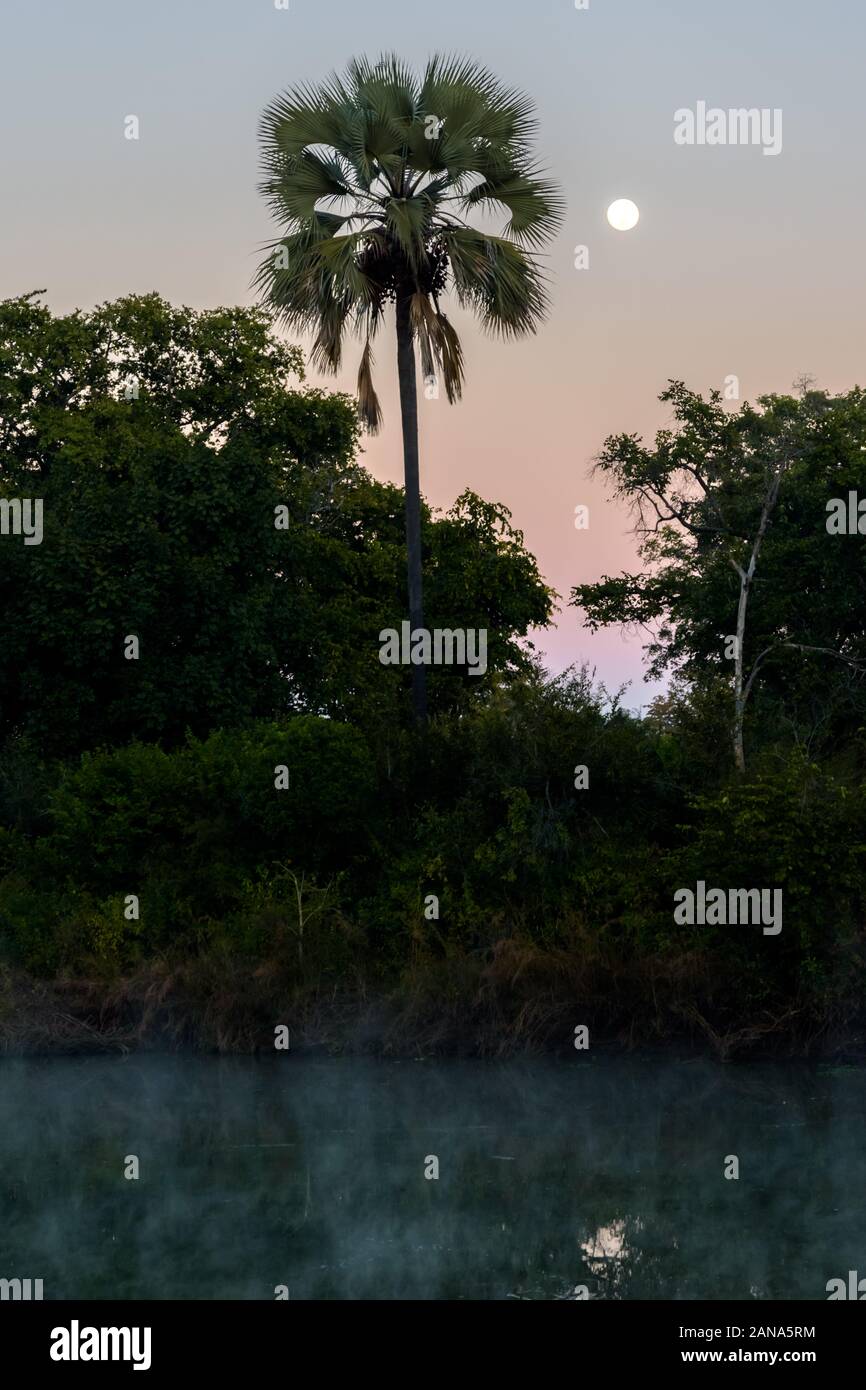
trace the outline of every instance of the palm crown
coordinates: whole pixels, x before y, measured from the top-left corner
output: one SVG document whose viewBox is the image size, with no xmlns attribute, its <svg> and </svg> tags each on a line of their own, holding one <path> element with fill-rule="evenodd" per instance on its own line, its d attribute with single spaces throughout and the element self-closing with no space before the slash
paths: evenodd
<svg viewBox="0 0 866 1390">
<path fill-rule="evenodd" d="M 461 396 L 463 377 L 462 345 L 439 300 L 450 289 L 460 305 L 476 311 L 485 330 L 511 337 L 535 331 L 548 303 L 537 252 L 556 230 L 563 209 L 557 189 L 533 163 L 529 143 L 535 127 L 531 102 L 468 59 L 434 57 L 419 79 L 395 56 L 353 61 L 344 76 L 288 91 L 266 107 L 261 123 L 264 175 L 261 188 L 284 232 L 260 267 L 255 280 L 285 324 L 314 333 L 313 361 L 319 368 L 337 372 L 348 327 L 364 342 L 358 378 L 358 414 L 372 432 L 382 418 L 372 379 L 371 345 L 389 301 L 407 299 L 409 320 L 425 376 L 440 374 L 450 402 Z M 498 235 L 483 228 L 485 219 L 507 217 Z M 475 213 L 483 226 L 470 225 Z"/>
</svg>

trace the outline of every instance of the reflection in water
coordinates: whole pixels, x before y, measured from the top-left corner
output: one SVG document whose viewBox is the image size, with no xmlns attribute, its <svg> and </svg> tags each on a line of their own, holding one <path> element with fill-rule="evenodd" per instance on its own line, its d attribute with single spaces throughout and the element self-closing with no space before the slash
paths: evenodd
<svg viewBox="0 0 866 1390">
<path fill-rule="evenodd" d="M 260 1061 L 169 1057 L 0 1062 L 0 1277 L 43 1278 L 46 1298 L 273 1298 L 276 1285 L 287 1285 L 291 1298 L 461 1298 L 574 1299 L 585 1286 L 591 1298 L 826 1298 L 826 1280 L 866 1266 L 866 1070 L 855 1068 L 740 1066 L 596 1056 L 591 1061 L 514 1063 L 320 1061 L 291 1056 Z M 740 1180 L 723 1177 L 729 1155 L 739 1157 Z M 123 1177 L 130 1154 L 141 1162 L 138 1181 Z M 438 1158 L 439 1179 L 424 1176 Z"/>
</svg>

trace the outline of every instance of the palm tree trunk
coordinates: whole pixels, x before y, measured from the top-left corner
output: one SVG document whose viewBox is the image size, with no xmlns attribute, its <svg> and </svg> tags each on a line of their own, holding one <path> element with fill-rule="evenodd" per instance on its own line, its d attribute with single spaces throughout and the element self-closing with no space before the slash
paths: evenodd
<svg viewBox="0 0 866 1390">
<path fill-rule="evenodd" d="M 403 438 L 409 609 L 411 631 L 423 627 L 422 563 L 421 542 L 421 513 L 416 372 L 409 295 L 401 292 L 397 295 L 396 312 L 398 369 Z M 413 706 L 416 722 L 423 723 L 427 719 L 426 672 L 423 665 L 412 665 Z"/>
</svg>

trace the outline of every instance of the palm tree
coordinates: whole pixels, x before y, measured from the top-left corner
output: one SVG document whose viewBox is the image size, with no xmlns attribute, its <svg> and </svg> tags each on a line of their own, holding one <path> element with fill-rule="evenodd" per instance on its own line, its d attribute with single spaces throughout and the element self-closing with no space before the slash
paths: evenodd
<svg viewBox="0 0 866 1390">
<path fill-rule="evenodd" d="M 484 329 L 507 338 L 535 332 L 547 309 L 544 276 L 536 256 L 561 221 L 562 202 L 557 189 L 534 164 L 529 145 L 535 126 L 532 102 L 469 59 L 435 56 L 420 78 L 394 56 L 352 61 L 345 75 L 289 90 L 266 107 L 260 123 L 264 176 L 260 188 L 282 230 L 254 279 L 279 319 L 290 327 L 314 333 L 313 364 L 335 373 L 340 367 L 344 335 L 349 325 L 363 342 L 357 386 L 359 416 L 372 434 L 381 425 L 381 411 L 373 383 L 372 343 L 390 301 L 395 305 L 404 458 L 409 614 L 412 630 L 423 626 L 421 530 L 415 342 L 425 378 L 440 376 L 450 403 L 461 397 L 464 372 L 461 342 L 440 304 L 446 291 L 477 313 Z M 413 704 L 419 721 L 427 716 L 424 666 L 413 666 Z M 508 218 L 499 235 L 483 223 Z"/>
</svg>

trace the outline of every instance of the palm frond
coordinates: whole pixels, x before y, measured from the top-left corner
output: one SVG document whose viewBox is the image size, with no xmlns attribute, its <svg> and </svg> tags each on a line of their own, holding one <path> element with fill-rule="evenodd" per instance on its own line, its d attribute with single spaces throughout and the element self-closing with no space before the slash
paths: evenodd
<svg viewBox="0 0 866 1390">
<path fill-rule="evenodd" d="M 462 396 L 464 373 L 462 346 L 456 331 L 445 315 L 433 304 L 428 295 L 417 293 L 410 299 L 410 319 L 419 348 L 423 375 L 427 377 L 436 375 L 436 367 L 440 370 L 449 402 L 453 404 Z"/>
<path fill-rule="evenodd" d="M 460 304 L 476 312 L 485 330 L 509 337 L 535 331 L 547 309 L 545 278 L 535 254 L 549 241 L 562 220 L 563 204 L 557 185 L 534 163 L 529 149 L 536 123 L 531 100 L 473 60 L 457 55 L 436 55 L 418 76 L 393 53 L 374 59 L 360 57 L 319 84 L 302 84 L 273 99 L 261 117 L 262 191 L 282 231 L 253 281 L 284 325 L 313 333 L 313 362 L 331 372 L 340 365 L 344 335 L 349 326 L 365 340 L 358 377 L 359 409 L 368 429 L 377 429 L 382 415 L 373 389 L 371 344 L 387 303 L 397 295 L 409 293 L 412 325 L 425 375 L 440 371 L 451 402 L 462 396 L 464 358 L 458 335 L 438 303 L 450 286 Z M 478 213 L 499 218 L 499 236 L 476 230 L 467 219 Z"/>
<path fill-rule="evenodd" d="M 405 258 L 407 266 L 416 271 L 427 259 L 426 238 L 430 228 L 430 211 L 421 198 L 391 198 L 387 203 L 385 211 L 387 227 L 396 245 Z"/>
<path fill-rule="evenodd" d="M 265 197 L 273 212 L 284 221 L 301 223 L 313 216 L 319 202 L 357 198 L 359 191 L 353 187 L 350 166 L 337 155 L 323 155 L 307 149 L 295 158 L 276 161 L 269 177 L 260 183 L 259 190 Z"/>
<path fill-rule="evenodd" d="M 504 234 L 530 246 L 540 246 L 546 243 L 562 223 L 564 204 L 557 187 L 552 181 L 544 179 L 533 169 L 521 170 L 512 166 L 496 172 L 490 172 L 485 179 L 470 190 L 462 201 L 462 207 L 467 211 L 481 206 L 500 205 L 508 210 L 510 217 Z"/>
<path fill-rule="evenodd" d="M 357 381 L 357 404 L 358 416 L 369 432 L 374 435 L 378 433 L 382 422 L 382 416 L 380 403 L 373 384 L 372 372 L 373 360 L 370 340 L 368 336 L 360 362 Z"/>
<path fill-rule="evenodd" d="M 447 247 L 458 303 L 476 310 L 486 331 L 508 338 L 535 332 L 547 310 L 548 302 L 542 271 L 530 254 L 508 239 L 490 236 L 471 228 L 458 227 L 444 229 L 442 239 Z"/>
<path fill-rule="evenodd" d="M 436 338 L 444 382 L 449 403 L 454 403 L 461 398 L 464 380 L 464 362 L 462 346 L 458 334 L 444 313 L 437 311 L 436 322 Z"/>
</svg>

